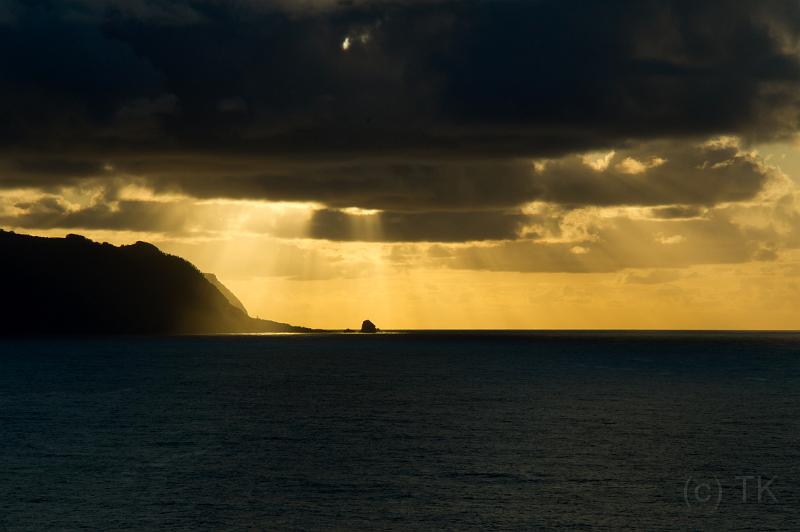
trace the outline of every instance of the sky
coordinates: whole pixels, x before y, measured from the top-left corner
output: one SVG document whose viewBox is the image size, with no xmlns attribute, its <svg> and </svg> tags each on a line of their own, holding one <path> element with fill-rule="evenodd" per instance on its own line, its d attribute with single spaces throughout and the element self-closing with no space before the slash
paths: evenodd
<svg viewBox="0 0 800 532">
<path fill-rule="evenodd" d="M 799 329 L 800 315 L 800 1 L 354 0 L 0 0 L 0 133 L 0 228 L 51 237 L 75 233 L 119 245 L 145 240 L 218 276 L 255 316 L 312 327 L 355 328 L 366 318 L 383 328 L 471 328 Z"/>
</svg>

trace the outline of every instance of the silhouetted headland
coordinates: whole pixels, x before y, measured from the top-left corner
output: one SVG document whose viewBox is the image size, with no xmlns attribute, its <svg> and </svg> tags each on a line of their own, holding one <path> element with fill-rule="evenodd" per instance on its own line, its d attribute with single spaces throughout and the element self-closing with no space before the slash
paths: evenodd
<svg viewBox="0 0 800 532">
<path fill-rule="evenodd" d="M 5 284 L 4 299 L 0 312 L 0 334 L 58 334 L 89 333 L 112 334 L 193 334 L 259 332 L 309 332 L 313 330 L 277 322 L 250 318 L 237 298 L 212 275 L 204 274 L 188 261 L 162 252 L 153 245 L 143 242 L 118 247 L 107 243 L 100 244 L 78 235 L 69 235 L 65 238 L 45 238 L 0 231 L 0 278 Z"/>
</svg>

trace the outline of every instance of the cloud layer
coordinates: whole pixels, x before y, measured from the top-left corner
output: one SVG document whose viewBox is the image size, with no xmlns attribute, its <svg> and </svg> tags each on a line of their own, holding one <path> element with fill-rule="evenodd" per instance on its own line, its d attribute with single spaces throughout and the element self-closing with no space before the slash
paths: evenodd
<svg viewBox="0 0 800 532">
<path fill-rule="evenodd" d="M 797 122 L 799 69 L 796 49 L 800 6 L 789 2 L 580 2 L 560 1 L 356 2 L 335 10 L 332 2 L 249 2 L 120 0 L 7 2 L 0 45 L 16 52 L 2 57 L 4 146 L 35 149 L 60 146 L 83 151 L 88 159 L 132 153 L 143 158 L 165 153 L 211 152 L 234 159 L 247 154 L 319 158 L 386 155 L 545 156 L 617 145 L 635 139 L 736 134 L 759 139 L 793 133 Z M 344 51 L 341 44 L 349 37 L 354 44 Z"/>
<path fill-rule="evenodd" d="M 417 259 L 436 266 L 519 271 L 615 271 L 621 269 L 770 259 L 794 244 L 785 229 L 797 227 L 796 191 L 766 197 L 771 186 L 789 181 L 750 148 L 760 142 L 790 140 L 797 132 L 800 102 L 800 3 L 767 0 L 730 2 L 647 1 L 448 1 L 114 0 L 6 1 L 0 4 L 0 47 L 14 51 L 0 58 L 0 225 L 35 230 L 58 228 L 208 236 L 234 230 L 280 237 L 362 242 L 476 244 L 436 248 L 438 256 L 420 254 Z M 253 210 L 230 201 L 303 202 L 304 214 Z M 132 197 L 119 191 L 134 185 L 146 191 L 146 197 Z"/>
</svg>

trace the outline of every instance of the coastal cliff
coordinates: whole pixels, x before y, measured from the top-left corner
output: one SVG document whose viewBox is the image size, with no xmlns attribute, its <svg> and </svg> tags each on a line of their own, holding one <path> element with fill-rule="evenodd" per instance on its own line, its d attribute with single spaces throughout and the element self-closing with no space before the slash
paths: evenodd
<svg viewBox="0 0 800 532">
<path fill-rule="evenodd" d="M 229 301 L 233 294 L 225 294 L 188 261 L 162 252 L 151 244 L 140 242 L 125 246 L 97 243 L 78 235 L 69 235 L 65 238 L 47 238 L 24 235 L 0 230 L 0 278 L 5 283 L 4 304 L 0 306 L 0 334 L 57 334 L 88 333 L 111 334 L 191 334 L 253 332 L 307 332 L 311 329 L 249 317 L 239 302 L 239 308 Z"/>
</svg>

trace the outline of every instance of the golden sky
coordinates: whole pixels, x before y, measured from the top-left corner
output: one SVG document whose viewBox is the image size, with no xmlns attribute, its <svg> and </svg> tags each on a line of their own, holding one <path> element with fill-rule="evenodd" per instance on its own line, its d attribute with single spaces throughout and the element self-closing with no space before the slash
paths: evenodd
<svg viewBox="0 0 800 532">
<path fill-rule="evenodd" d="M 50 236 L 78 232 L 97 240 L 121 244 L 147 239 L 164 251 L 184 257 L 204 271 L 213 272 L 236 293 L 253 316 L 321 328 L 352 328 L 368 317 L 383 328 L 495 328 L 800 329 L 800 189 L 794 176 L 800 172 L 800 148 L 787 142 L 744 151 L 739 146 L 727 155 L 749 158 L 766 177 L 758 192 L 751 198 L 695 208 L 676 205 L 671 213 L 660 212 L 667 207 L 615 206 L 578 206 L 569 208 L 546 202 L 532 202 L 521 209 L 527 216 L 515 239 L 450 242 L 383 242 L 380 210 L 347 209 L 352 236 L 345 240 L 311 238 L 312 218 L 326 207 L 318 204 L 215 199 L 199 200 L 183 195 L 154 193 L 131 177 L 121 177 L 115 200 L 109 203 L 104 185 L 91 182 L 49 194 L 30 189 L 9 189 L 0 195 L 0 208 L 9 229 Z M 636 164 L 618 156 L 588 154 L 578 158 L 599 180 L 615 165 Z M 131 205 L 148 210 L 141 230 L 127 229 L 124 218 Z M 101 212 L 105 226 L 122 225 L 122 230 L 82 228 L 79 216 Z M 31 228 L 41 218 L 56 228 Z M 536 180 L 537 165 L 531 162 L 531 180 Z M 652 169 L 636 167 L 641 176 Z M 725 159 L 719 167 L 735 164 Z"/>
</svg>

